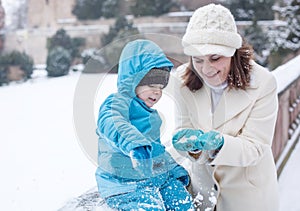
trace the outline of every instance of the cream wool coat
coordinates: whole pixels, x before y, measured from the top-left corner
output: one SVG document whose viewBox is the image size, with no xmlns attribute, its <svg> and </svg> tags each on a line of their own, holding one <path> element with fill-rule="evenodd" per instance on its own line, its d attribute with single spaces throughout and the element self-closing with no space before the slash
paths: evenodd
<svg viewBox="0 0 300 211">
<path fill-rule="evenodd" d="M 172 81 L 172 87 L 177 110 L 175 128 L 177 131 L 183 128 L 193 128 L 200 129 L 206 132 L 212 130 L 217 130 L 223 134 L 224 138 L 224 144 L 222 148 L 215 158 L 209 163 L 207 159 L 209 153 L 202 153 L 199 159 L 195 160 L 186 153 L 179 152 L 190 158 L 189 168 L 191 179 L 192 191 L 195 195 L 199 192 L 204 196 L 203 207 L 208 206 L 217 200 L 216 211 L 274 211 L 278 210 L 279 204 L 278 188 L 276 170 L 272 153 L 271 148 L 278 108 L 277 87 L 275 79 L 269 71 L 253 62 L 253 68 L 251 74 L 251 85 L 247 90 L 235 89 L 225 89 L 221 98 L 213 113 L 211 113 L 211 100 L 210 89 L 205 85 L 199 90 L 193 93 L 187 87 L 183 87 L 179 77 L 184 70 L 187 64 L 179 66 Z"/>
</svg>

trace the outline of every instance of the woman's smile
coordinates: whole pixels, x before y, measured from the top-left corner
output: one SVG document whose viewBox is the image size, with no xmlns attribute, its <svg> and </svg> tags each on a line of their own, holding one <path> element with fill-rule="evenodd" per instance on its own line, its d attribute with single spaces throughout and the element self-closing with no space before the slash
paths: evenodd
<svg viewBox="0 0 300 211">
<path fill-rule="evenodd" d="M 217 73 L 207 74 L 203 74 L 208 78 L 213 78 L 219 74 L 221 72 L 219 71 L 215 72 Z"/>
<path fill-rule="evenodd" d="M 227 80 L 228 75 L 230 71 L 231 59 L 231 57 L 226 57 L 219 55 L 213 54 L 215 55 L 199 56 L 193 56 L 192 59 L 192 63 L 194 68 L 203 80 L 207 83 L 213 86 L 217 86 L 223 83 Z"/>
</svg>

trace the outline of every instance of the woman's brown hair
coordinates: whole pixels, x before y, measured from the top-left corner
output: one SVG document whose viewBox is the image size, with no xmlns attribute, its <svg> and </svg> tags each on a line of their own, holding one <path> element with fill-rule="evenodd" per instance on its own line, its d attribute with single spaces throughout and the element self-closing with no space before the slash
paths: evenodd
<svg viewBox="0 0 300 211">
<path fill-rule="evenodd" d="M 250 72 L 252 67 L 249 60 L 253 59 L 253 51 L 252 47 L 244 42 L 243 41 L 242 47 L 236 50 L 235 54 L 232 57 L 230 71 L 228 75 L 227 80 L 229 88 L 245 89 L 249 86 L 250 82 Z M 197 73 L 192 63 L 192 58 L 191 56 L 188 66 L 185 71 L 184 75 L 182 77 L 185 86 L 186 86 L 193 92 L 194 92 L 200 89 L 203 85 L 202 79 L 201 78 Z"/>
</svg>

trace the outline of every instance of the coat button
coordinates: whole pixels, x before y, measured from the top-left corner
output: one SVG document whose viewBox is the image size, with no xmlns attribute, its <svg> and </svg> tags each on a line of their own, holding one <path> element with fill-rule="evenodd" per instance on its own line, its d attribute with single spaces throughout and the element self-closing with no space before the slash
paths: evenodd
<svg viewBox="0 0 300 211">
<path fill-rule="evenodd" d="M 218 188 L 216 184 L 214 184 L 214 187 L 215 191 L 218 191 Z"/>
</svg>

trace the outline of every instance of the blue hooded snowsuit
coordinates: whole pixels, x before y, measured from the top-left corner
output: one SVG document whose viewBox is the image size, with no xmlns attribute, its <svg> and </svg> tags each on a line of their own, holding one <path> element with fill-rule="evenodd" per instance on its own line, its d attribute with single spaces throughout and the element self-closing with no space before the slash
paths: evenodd
<svg viewBox="0 0 300 211">
<path fill-rule="evenodd" d="M 146 106 L 144 102 L 136 96 L 135 89 L 146 73 L 153 68 L 169 67 L 170 69 L 174 66 L 166 57 L 161 49 L 153 42 L 146 40 L 136 40 L 127 44 L 124 48 L 120 56 L 117 82 L 118 92 L 110 95 L 103 103 L 100 108 L 97 126 L 97 133 L 99 137 L 98 146 L 98 167 L 96 173 L 96 178 L 99 192 L 101 197 L 105 198 L 108 205 L 119 210 L 138 210 L 140 207 L 144 210 L 189 210 L 192 206 L 191 197 L 183 186 L 188 184 L 188 174 L 186 170 L 175 162 L 160 141 L 160 127 L 162 122 L 157 111 Z M 150 178 L 141 174 L 133 168 L 130 156 L 130 151 L 140 146 L 146 146 L 151 147 L 151 158 L 153 163 L 152 174 Z"/>
</svg>

